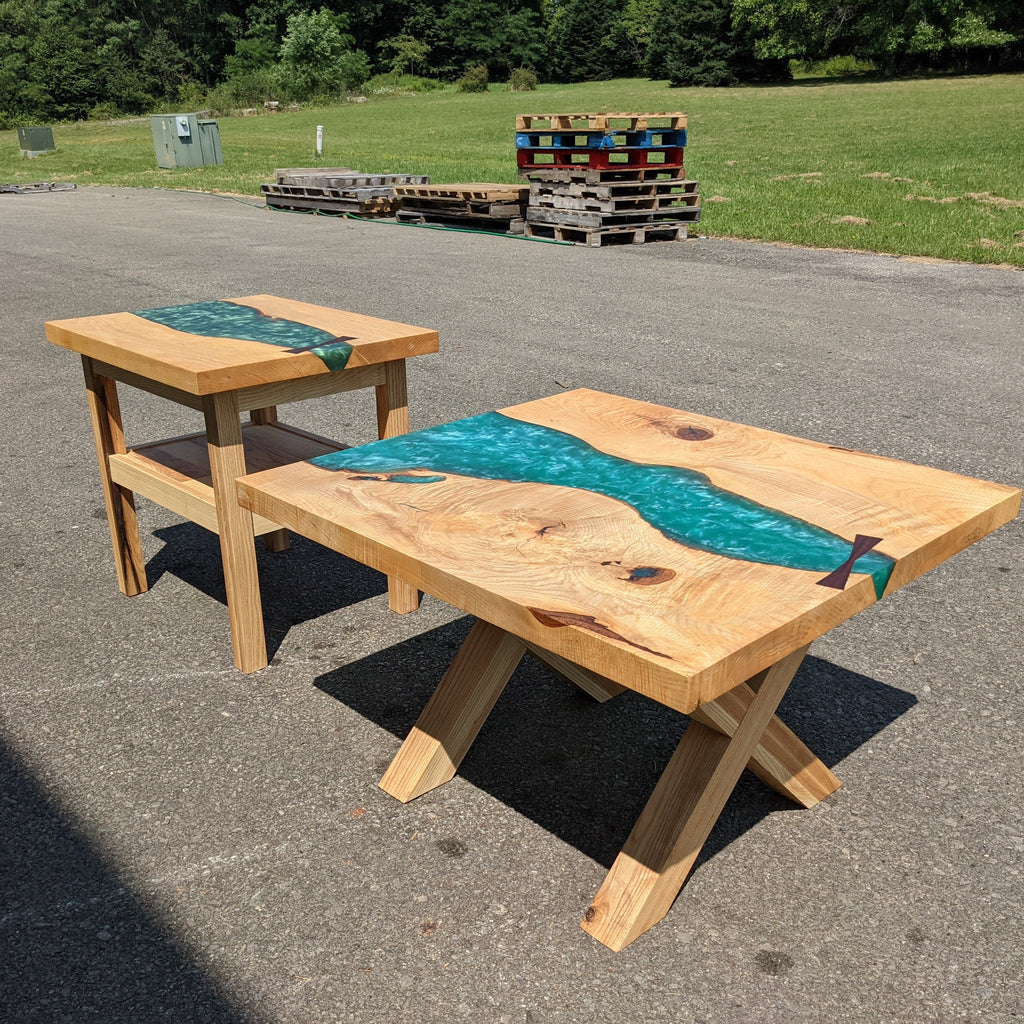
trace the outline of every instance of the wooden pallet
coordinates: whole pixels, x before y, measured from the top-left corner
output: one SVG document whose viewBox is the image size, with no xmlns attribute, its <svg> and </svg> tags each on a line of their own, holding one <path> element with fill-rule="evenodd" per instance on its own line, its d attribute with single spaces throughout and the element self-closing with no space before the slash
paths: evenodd
<svg viewBox="0 0 1024 1024">
<path fill-rule="evenodd" d="M 700 219 L 701 207 L 687 207 L 664 210 L 634 210 L 607 213 L 599 211 L 539 208 L 531 206 L 527 211 L 527 223 L 551 224 L 585 230 L 596 230 L 615 227 L 631 228 L 657 225 L 661 223 L 697 223 Z"/>
<path fill-rule="evenodd" d="M 568 195 L 556 192 L 552 193 L 531 195 L 529 209 L 547 209 L 567 211 L 591 211 L 605 213 L 624 213 L 632 211 L 658 211 L 691 209 L 700 206 L 700 197 L 698 193 L 670 193 L 661 195 L 602 197 L 579 195 Z"/>
<path fill-rule="evenodd" d="M 491 202 L 526 202 L 529 191 L 529 186 L 510 184 L 478 183 L 455 183 L 436 185 L 422 184 L 399 185 L 395 187 L 395 195 L 405 198 L 412 197 L 431 199 L 475 200 L 485 200 Z"/>
<path fill-rule="evenodd" d="M 577 128 L 606 131 L 614 127 L 636 130 L 645 130 L 652 126 L 651 121 L 668 121 L 667 128 L 675 130 L 685 129 L 687 125 L 687 115 L 681 112 L 661 113 L 588 113 L 516 115 L 516 131 L 535 130 L 543 125 L 553 130 L 569 131 Z"/>
<path fill-rule="evenodd" d="M 408 224 L 443 227 L 461 230 L 484 231 L 505 234 L 523 235 L 526 230 L 526 221 L 519 215 L 505 217 L 453 216 L 440 212 L 431 213 L 419 210 L 407 210 L 403 208 L 398 210 L 395 215 L 398 222 Z"/>
<path fill-rule="evenodd" d="M 35 182 L 37 183 L 14 184 L 0 184 L 0 193 L 13 194 L 25 194 L 46 193 L 56 191 L 74 190 L 78 187 L 73 183 L 47 182 Z"/>
<path fill-rule="evenodd" d="M 390 186 L 346 187 L 333 187 L 306 185 L 263 184 L 260 191 L 266 196 L 285 197 L 344 199 L 363 201 L 379 198 L 394 198 L 394 189 Z"/>
<path fill-rule="evenodd" d="M 688 225 L 684 223 L 671 223 L 631 227 L 612 227 L 596 229 L 586 229 L 576 228 L 565 225 L 532 223 L 528 222 L 526 226 L 527 237 L 546 238 L 594 247 L 615 244 L 641 244 L 649 242 L 685 240 L 688 236 Z"/>
<path fill-rule="evenodd" d="M 347 188 L 429 184 L 429 176 L 409 174 L 366 174 L 346 168 L 293 168 L 275 170 L 275 177 L 277 184 L 329 188 Z"/>
<path fill-rule="evenodd" d="M 521 178 L 536 170 L 595 170 L 644 169 L 649 167 L 682 169 L 685 151 L 683 147 L 661 148 L 626 148 L 610 150 L 573 149 L 566 150 L 548 149 L 517 149 L 517 164 Z"/>
<path fill-rule="evenodd" d="M 655 128 L 641 131 L 617 129 L 590 131 L 518 131 L 515 136 L 516 147 L 520 149 L 600 149 L 685 147 L 687 143 L 687 129 Z"/>
<path fill-rule="evenodd" d="M 531 175 L 530 194 L 530 204 L 536 203 L 535 196 L 556 195 L 606 199 L 622 197 L 638 198 L 674 195 L 681 197 L 699 192 L 699 182 L 686 179 L 660 179 L 638 182 L 624 182 L 618 181 L 593 183 L 585 181 L 558 181 L 536 180 L 536 176 Z"/>
<path fill-rule="evenodd" d="M 526 208 L 526 202 L 490 202 L 483 200 L 436 199 L 427 197 L 400 196 L 396 200 L 402 211 L 449 217 L 469 217 L 497 219 L 522 218 Z"/>
<path fill-rule="evenodd" d="M 372 199 L 363 201 L 338 198 L 339 199 L 299 197 L 275 197 L 267 196 L 267 208 L 275 210 L 289 210 L 321 212 L 331 214 L 347 214 L 369 218 L 392 216 L 395 200 L 387 198 Z"/>
<path fill-rule="evenodd" d="M 674 183 L 686 179 L 683 165 L 673 166 L 651 165 L 643 167 L 616 167 L 605 169 L 582 167 L 563 168 L 541 167 L 521 169 L 520 176 L 527 178 L 532 182 L 578 183 L 591 185 L 630 182 L 643 183 L 647 182 Z"/>
</svg>

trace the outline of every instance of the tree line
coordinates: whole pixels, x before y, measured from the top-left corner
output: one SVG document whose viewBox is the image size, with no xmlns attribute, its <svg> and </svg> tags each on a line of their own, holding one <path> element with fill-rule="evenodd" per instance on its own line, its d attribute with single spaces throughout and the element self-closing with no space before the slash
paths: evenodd
<svg viewBox="0 0 1024 1024">
<path fill-rule="evenodd" d="M 0 0 L 0 126 L 30 119 L 71 119 L 146 112 L 163 103 L 198 107 L 211 90 L 221 90 L 222 99 L 244 107 L 269 98 L 300 100 L 333 95 L 399 79 L 411 86 L 458 80 L 473 68 L 477 81 L 505 82 L 518 68 L 530 69 L 545 82 L 569 82 L 640 76 L 668 80 L 670 84 L 718 86 L 789 78 L 793 62 L 831 62 L 835 71 L 861 69 L 888 76 L 923 71 L 1016 69 L 1024 65 L 1024 5 L 1018 0 L 521 0 L 505 3 L 483 0 Z"/>
</svg>

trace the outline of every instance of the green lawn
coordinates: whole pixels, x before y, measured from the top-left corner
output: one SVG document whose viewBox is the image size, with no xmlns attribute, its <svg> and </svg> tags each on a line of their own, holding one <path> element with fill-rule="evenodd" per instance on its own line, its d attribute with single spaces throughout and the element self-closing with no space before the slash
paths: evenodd
<svg viewBox="0 0 1024 1024">
<path fill-rule="evenodd" d="M 803 82 L 780 87 L 679 90 L 639 79 L 542 88 L 536 93 L 459 94 L 447 91 L 242 118 L 218 117 L 225 166 L 175 170 L 157 169 L 148 119 L 127 123 L 82 123 L 55 126 L 58 152 L 29 161 L 19 158 L 15 131 L 0 132 L 0 183 L 48 180 L 232 192 L 255 197 L 277 167 L 314 165 L 315 125 L 325 125 L 325 166 L 345 165 L 367 172 L 427 173 L 434 183 L 461 181 L 515 182 L 514 114 L 611 110 L 644 112 L 685 110 L 689 115 L 688 176 L 700 180 L 704 207 L 703 234 L 1024 266 L 1024 74 L 892 82 Z"/>
</svg>

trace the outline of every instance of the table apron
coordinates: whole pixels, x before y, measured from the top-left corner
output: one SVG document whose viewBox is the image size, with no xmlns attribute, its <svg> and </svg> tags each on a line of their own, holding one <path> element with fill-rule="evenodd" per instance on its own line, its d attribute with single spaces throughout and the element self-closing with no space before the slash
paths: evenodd
<svg viewBox="0 0 1024 1024">
<path fill-rule="evenodd" d="M 385 364 L 377 364 L 320 375 L 247 387 L 237 391 L 240 412 L 284 404 L 382 385 L 385 381 Z M 98 360 L 92 360 L 93 372 L 98 375 L 158 396 L 198 411 L 203 410 L 203 396 L 193 394 Z"/>
<path fill-rule="evenodd" d="M 95 374 L 161 397 L 197 411 L 202 411 L 203 405 L 202 397 L 145 377 L 128 370 L 91 358 L 92 369 Z"/>
<path fill-rule="evenodd" d="M 375 364 L 370 366 L 356 367 L 333 373 L 305 377 L 297 380 L 275 382 L 243 388 L 237 391 L 240 412 L 273 406 L 355 390 L 379 386 L 385 382 L 385 364 Z"/>
</svg>

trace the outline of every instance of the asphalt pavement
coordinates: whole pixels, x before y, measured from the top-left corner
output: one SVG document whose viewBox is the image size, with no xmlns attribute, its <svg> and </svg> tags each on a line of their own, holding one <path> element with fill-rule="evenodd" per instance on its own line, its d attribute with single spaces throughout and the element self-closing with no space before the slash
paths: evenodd
<svg viewBox="0 0 1024 1024">
<path fill-rule="evenodd" d="M 686 724 L 683 718 L 632 693 L 598 706 L 530 659 L 523 662 L 454 781 L 406 806 L 378 791 L 377 782 L 470 626 L 464 614 L 431 598 L 408 617 L 390 614 L 382 577 L 300 538 L 283 554 L 258 553 L 272 666 L 250 677 L 233 668 L 216 538 L 144 500 L 138 504 L 151 591 L 129 600 L 117 592 L 78 357 L 45 342 L 45 320 L 268 292 L 439 329 L 442 352 L 409 363 L 412 426 L 428 426 L 582 385 L 1019 486 L 1024 480 L 1024 274 L 1000 269 L 704 239 L 596 249 L 269 211 L 227 197 L 98 187 L 0 198 L 0 379 L 3 389 L 0 730 L 0 1018 L 6 1023 L 312 1024 L 473 1021 L 482 1024 L 922 1024 L 957 1021 L 1009 1024 L 1023 1017 L 1024 815 L 1020 760 L 1023 699 L 1020 519 L 816 642 L 779 713 L 844 781 L 837 795 L 801 811 L 745 774 L 669 916 L 620 954 L 610 953 L 577 926 Z M 374 437 L 371 393 L 288 406 L 289 422 L 355 443 Z M 129 443 L 199 430 L 195 412 L 122 388 Z"/>
</svg>

